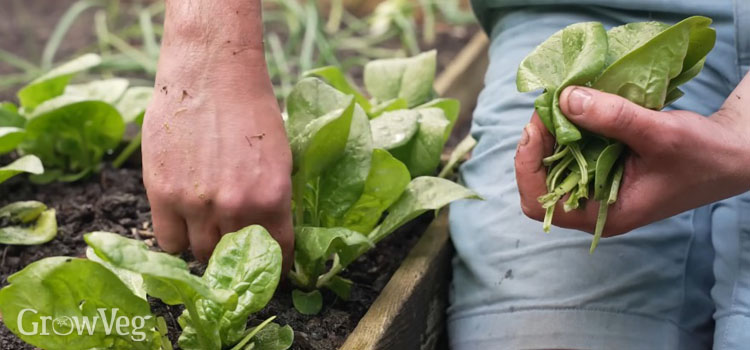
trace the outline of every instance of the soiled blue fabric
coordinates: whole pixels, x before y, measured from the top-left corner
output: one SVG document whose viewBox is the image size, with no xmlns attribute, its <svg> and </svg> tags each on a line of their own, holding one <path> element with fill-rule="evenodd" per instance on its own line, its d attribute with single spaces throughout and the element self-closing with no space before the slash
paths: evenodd
<svg viewBox="0 0 750 350">
<path fill-rule="evenodd" d="M 449 319 L 450 344 L 454 350 L 539 349 L 750 349 L 750 195 L 746 194 L 687 212 L 616 237 L 603 239 L 593 255 L 587 254 L 592 236 L 578 231 L 556 228 L 549 234 L 542 233 L 541 223 L 526 218 L 522 213 L 514 174 L 513 157 L 523 126 L 529 122 L 536 93 L 520 94 L 515 89 L 515 75 L 519 62 L 541 42 L 565 25 L 585 21 L 601 21 L 607 28 L 629 22 L 652 20 L 674 23 L 694 13 L 676 13 L 667 4 L 682 1 L 662 1 L 662 11 L 636 11 L 619 8 L 563 6 L 537 6 L 506 10 L 493 26 L 489 67 L 475 113 L 472 132 L 479 141 L 472 158 L 460 170 L 465 183 L 484 197 L 486 201 L 460 201 L 451 206 L 451 233 L 456 252 Z M 718 109 L 746 71 L 746 57 L 750 57 L 750 11 L 750 0 L 710 0 L 712 14 L 718 34 L 716 48 L 709 54 L 704 71 L 684 87 L 685 95 L 671 107 L 709 115 Z"/>
</svg>

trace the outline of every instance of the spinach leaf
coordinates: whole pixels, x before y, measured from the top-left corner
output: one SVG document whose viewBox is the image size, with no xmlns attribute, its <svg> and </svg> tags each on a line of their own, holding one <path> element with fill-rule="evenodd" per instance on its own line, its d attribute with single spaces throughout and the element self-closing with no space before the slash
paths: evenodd
<svg viewBox="0 0 750 350">
<path fill-rule="evenodd" d="M 316 315 L 321 311 L 322 307 L 322 296 L 319 290 L 315 290 L 308 292 L 304 292 L 295 288 L 292 292 L 292 299 L 294 308 L 304 315 Z"/>
<path fill-rule="evenodd" d="M 10 127 L 14 127 L 23 128 L 26 122 L 26 119 L 18 113 L 18 109 L 13 103 L 9 102 L 2 102 L 0 105 L 0 127 L 6 126 Z"/>
<path fill-rule="evenodd" d="M 0 219 L 6 219 L 12 226 L 0 227 L 0 244 L 19 245 L 36 245 L 48 242 L 55 238 L 57 231 L 57 225 L 55 211 L 54 209 L 47 209 L 47 206 L 40 202 L 34 201 L 25 201 L 21 202 L 15 202 L 0 208 Z"/>
<path fill-rule="evenodd" d="M 71 257 L 51 257 L 34 262 L 8 278 L 9 285 L 0 291 L 0 312 L 5 316 L 3 320 L 8 329 L 26 342 L 40 348 L 51 349 L 85 350 L 96 348 L 152 350 L 155 334 L 151 329 L 155 326 L 154 318 L 146 301 L 134 295 L 112 272 L 96 262 Z M 117 322 L 118 332 L 112 329 L 117 317 L 124 317 L 135 322 L 126 324 Z M 96 324 L 92 321 L 87 324 L 84 317 L 91 321 L 96 317 L 100 318 Z M 58 323 L 45 321 L 46 316 L 59 321 Z M 70 329 L 70 334 L 63 335 Z"/>
<path fill-rule="evenodd" d="M 646 41 L 641 40 L 637 46 L 626 52 L 607 68 L 594 83 L 593 87 L 599 90 L 620 95 L 644 107 L 652 109 L 660 109 L 664 107 L 667 96 L 670 91 L 670 81 L 683 74 L 683 66 L 687 66 L 685 75 L 680 80 L 686 81 L 693 77 L 700 69 L 696 71 L 690 70 L 697 64 L 702 67 L 697 55 L 701 54 L 705 55 L 713 46 L 715 35 L 711 37 L 709 33 L 714 33 L 707 26 L 712 22 L 708 18 L 695 16 L 684 20 L 660 32 Z M 687 56 L 691 42 L 691 34 L 694 30 L 700 33 L 701 45 L 697 45 L 692 51 L 692 56 Z M 648 30 L 644 35 L 652 34 L 653 30 Z M 689 62 L 684 64 L 687 57 Z M 677 87 L 673 84 L 672 89 Z"/>
<path fill-rule="evenodd" d="M 143 277 L 139 274 L 125 269 L 119 268 L 100 258 L 91 247 L 88 247 L 86 251 L 86 258 L 90 260 L 98 263 L 105 267 L 114 273 L 134 294 L 142 299 L 147 300 L 147 293 Z"/>
<path fill-rule="evenodd" d="M 378 60 L 370 62 L 364 67 L 364 83 L 367 90 L 377 102 L 387 101 L 399 98 L 403 98 L 407 103 L 408 107 L 414 107 L 426 102 L 434 95 L 433 86 L 437 63 L 436 56 L 436 51 L 432 50 L 410 58 L 399 58 Z"/>
<path fill-rule="evenodd" d="M 416 110 L 398 110 L 384 113 L 370 122 L 374 147 L 389 150 L 402 146 L 408 143 L 416 133 L 419 128 L 418 122 L 420 115 Z"/>
<path fill-rule="evenodd" d="M 118 78 L 111 78 L 113 79 L 96 80 L 84 84 L 68 85 L 64 91 L 63 96 L 80 101 L 100 101 L 113 104 L 121 98 L 127 89 L 129 84 L 128 79 Z"/>
<path fill-rule="evenodd" d="M 346 108 L 350 103 L 350 97 L 332 87 L 320 79 L 314 78 L 306 78 L 299 81 L 287 98 L 286 106 L 286 110 L 288 117 L 285 124 L 289 138 L 294 139 L 303 135 L 306 127 L 314 120 L 335 110 Z"/>
<path fill-rule="evenodd" d="M 275 323 L 269 323 L 255 334 L 255 337 L 250 340 L 250 343 L 253 344 L 252 350 L 284 350 L 289 349 L 292 345 L 294 337 L 294 332 L 289 325 L 283 327 Z"/>
<path fill-rule="evenodd" d="M 25 153 L 37 155 L 50 170 L 57 170 L 61 174 L 60 180 L 74 181 L 90 172 L 97 171 L 102 158 L 108 151 L 116 147 L 121 139 L 125 128 L 122 118 L 117 110 L 108 103 L 97 101 L 86 101 L 63 105 L 47 111 L 40 108 L 41 113 L 32 117 L 26 127 L 26 139 L 19 147 Z"/>
<path fill-rule="evenodd" d="M 16 127 L 4 127 L 0 126 L 0 154 L 4 154 L 9 152 L 15 149 L 23 140 L 25 136 L 25 132 L 23 129 Z"/>
<path fill-rule="evenodd" d="M 368 118 L 359 106 L 356 106 L 353 114 L 348 137 L 342 156 L 332 167 L 321 175 L 319 185 L 319 196 L 318 205 L 324 226 L 331 226 L 356 202 L 363 192 L 370 168 L 373 146 L 373 142 Z"/>
<path fill-rule="evenodd" d="M 147 246 L 142 242 L 128 239 L 113 233 L 95 232 L 83 236 L 87 243 L 101 259 L 117 267 L 138 273 L 143 276 L 148 294 L 158 298 L 169 305 L 184 304 L 191 317 L 181 318 L 183 329 L 190 327 L 196 331 L 198 344 L 203 348 L 217 349 L 221 347 L 221 340 L 217 319 L 210 312 L 214 311 L 200 306 L 205 300 L 213 302 L 227 309 L 234 309 L 237 304 L 237 294 L 230 290 L 220 289 L 214 289 L 203 280 L 189 273 L 186 262 L 178 258 L 162 253 L 149 251 Z"/>
<path fill-rule="evenodd" d="M 332 66 L 327 66 L 311 70 L 304 73 L 303 76 L 308 77 L 317 77 L 323 79 L 334 88 L 344 94 L 354 96 L 356 103 L 360 105 L 368 115 L 372 107 L 372 106 L 367 98 L 349 82 L 345 75 L 338 67 Z"/>
<path fill-rule="evenodd" d="M 216 289 L 233 290 L 238 296 L 237 306 L 233 309 L 223 309 L 219 306 L 209 301 L 202 303 L 200 307 L 218 309 L 220 314 L 219 331 L 223 345 L 227 346 L 235 344 L 243 337 L 247 320 L 250 315 L 261 310 L 272 297 L 280 279 L 281 269 L 281 251 L 278 244 L 265 229 L 257 225 L 253 225 L 225 235 L 216 247 L 202 278 L 210 287 Z"/>
<path fill-rule="evenodd" d="M 447 138 L 444 136 L 449 132 L 450 122 L 445 116 L 443 110 L 438 108 L 425 108 L 415 110 L 419 113 L 418 124 L 418 129 L 415 135 L 404 145 L 391 150 L 391 153 L 405 164 L 409 170 L 412 177 L 427 175 L 433 174 L 440 162 L 440 157 Z"/>
<path fill-rule="evenodd" d="M 85 54 L 52 70 L 31 82 L 18 92 L 18 97 L 22 107 L 28 111 L 30 111 L 43 102 L 60 95 L 63 93 L 71 78 L 76 74 L 94 67 L 101 63 L 101 59 L 98 55 L 92 54 Z"/>
<path fill-rule="evenodd" d="M 361 233 L 367 233 L 371 231 L 380 219 L 384 211 L 399 198 L 401 194 L 406 188 L 411 178 L 406 166 L 383 149 L 373 149 L 372 162 L 363 193 L 357 201 L 346 213 L 338 223 L 339 225 Z"/>
<path fill-rule="evenodd" d="M 388 210 L 388 214 L 381 224 L 374 229 L 368 236 L 371 241 L 376 243 L 407 222 L 415 218 L 428 210 L 434 210 L 439 209 L 451 202 L 462 199 L 480 199 L 481 197 L 474 192 L 448 180 L 434 177 L 417 177 L 411 181 L 399 199 Z"/>
<path fill-rule="evenodd" d="M 0 184 L 12 177 L 22 173 L 27 173 L 39 175 L 43 173 L 44 169 L 40 160 L 38 157 L 31 155 L 26 155 L 5 166 L 0 167 Z"/>
<path fill-rule="evenodd" d="M 560 94 L 565 87 L 572 85 L 584 85 L 597 77 L 604 67 L 607 49 L 607 39 L 606 32 L 601 24 L 597 22 L 586 22 L 571 25 L 557 32 L 539 46 L 522 61 L 518 69 L 516 82 L 518 90 L 524 92 L 543 88 L 547 93 L 551 93 L 551 104 L 542 107 L 551 109 L 551 113 L 544 113 L 551 116 L 551 124 L 548 119 L 544 125 L 552 125 L 558 143 L 564 145 L 581 139 L 581 133 L 574 125 L 567 120 L 560 110 L 558 99 Z M 550 99 L 549 95 L 535 103 L 541 105 Z M 541 117 L 543 112 L 538 110 Z"/>
<path fill-rule="evenodd" d="M 115 106 L 122 116 L 125 123 L 131 123 L 138 122 L 139 125 L 142 123 L 137 121 L 142 118 L 152 97 L 153 91 L 153 87 L 131 87 L 126 90 L 122 96 L 117 102 Z"/>
<path fill-rule="evenodd" d="M 460 111 L 460 101 L 455 99 L 445 98 L 437 98 L 433 100 L 417 107 L 417 109 L 434 108 L 438 108 L 442 110 L 449 123 L 448 127 L 446 128 L 444 137 L 446 141 L 448 140 L 455 124 L 458 119 Z"/>
</svg>

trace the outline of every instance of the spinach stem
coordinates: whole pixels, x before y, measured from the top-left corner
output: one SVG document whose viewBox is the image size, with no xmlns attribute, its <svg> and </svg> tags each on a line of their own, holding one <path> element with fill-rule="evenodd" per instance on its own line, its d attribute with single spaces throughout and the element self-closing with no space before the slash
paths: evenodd
<svg viewBox="0 0 750 350">
<path fill-rule="evenodd" d="M 590 247 L 590 254 L 592 254 L 597 246 L 603 232 L 605 224 L 607 220 L 608 210 L 609 205 L 607 201 L 603 200 L 600 203 L 595 230 L 594 237 Z"/>
<path fill-rule="evenodd" d="M 561 149 L 563 150 L 557 152 L 550 156 L 543 159 L 543 165 L 548 166 L 568 155 L 570 149 L 567 145 Z"/>
</svg>

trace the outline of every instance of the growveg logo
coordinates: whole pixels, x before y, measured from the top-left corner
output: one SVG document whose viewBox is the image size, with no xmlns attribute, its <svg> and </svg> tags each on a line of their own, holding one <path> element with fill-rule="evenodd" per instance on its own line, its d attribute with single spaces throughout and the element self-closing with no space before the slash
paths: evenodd
<svg viewBox="0 0 750 350">
<path fill-rule="evenodd" d="M 128 336 L 134 341 L 142 341 L 146 339 L 146 332 L 143 331 L 147 322 L 153 316 L 136 316 L 131 318 L 124 315 L 118 315 L 119 309 L 115 308 L 109 310 L 109 314 L 107 314 L 108 309 L 104 308 L 97 308 L 98 314 L 92 317 L 88 316 L 62 316 L 54 318 L 51 316 L 38 316 L 39 312 L 34 309 L 24 309 L 18 314 L 17 323 L 20 333 L 24 335 L 40 335 L 45 336 L 49 335 L 66 336 L 74 333 L 80 336 L 85 335 L 92 335 L 96 332 L 103 332 L 108 335 L 114 334 L 125 337 Z M 24 322 L 25 317 L 36 319 L 30 323 L 30 327 L 24 327 L 29 324 Z"/>
</svg>

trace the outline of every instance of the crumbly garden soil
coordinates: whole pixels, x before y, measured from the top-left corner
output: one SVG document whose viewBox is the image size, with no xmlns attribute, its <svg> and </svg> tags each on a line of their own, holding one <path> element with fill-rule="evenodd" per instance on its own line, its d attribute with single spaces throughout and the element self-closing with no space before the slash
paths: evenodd
<svg viewBox="0 0 750 350">
<path fill-rule="evenodd" d="M 56 183 L 45 185 L 33 185 L 21 176 L 12 179 L 0 186 L 0 206 L 19 200 L 38 200 L 56 209 L 59 231 L 55 240 L 39 246 L 16 246 L 0 245 L 0 286 L 8 285 L 7 278 L 30 263 L 46 257 L 61 255 L 83 257 L 86 246 L 82 237 L 84 233 L 95 231 L 110 231 L 129 237 L 143 240 L 154 249 L 158 250 L 150 229 L 150 209 L 142 182 L 141 170 L 136 167 L 125 169 L 106 168 L 102 172 L 83 181 L 70 184 Z M 351 332 L 413 246 L 430 220 L 430 216 L 422 216 L 378 244 L 376 248 L 353 263 L 343 276 L 356 282 L 350 301 L 339 300 L 331 293 L 324 291 L 324 310 L 317 316 L 300 315 L 292 306 L 290 286 L 283 281 L 269 305 L 250 320 L 248 324 L 255 324 L 273 315 L 277 316 L 276 322 L 290 325 L 295 331 L 295 341 L 292 349 L 303 350 L 326 350 L 337 349 Z M 164 316 L 170 328 L 170 336 L 175 344 L 180 331 L 176 321 L 182 311 L 181 307 L 170 307 L 156 300 L 151 300 L 152 311 L 157 315 Z M 0 350 L 29 350 L 35 348 L 22 342 L 4 326 L 0 324 Z M 205 267 L 186 253 L 182 258 L 189 261 L 193 272 L 200 274 Z M 0 158 L 0 163 L 9 161 L 8 156 Z"/>
</svg>

